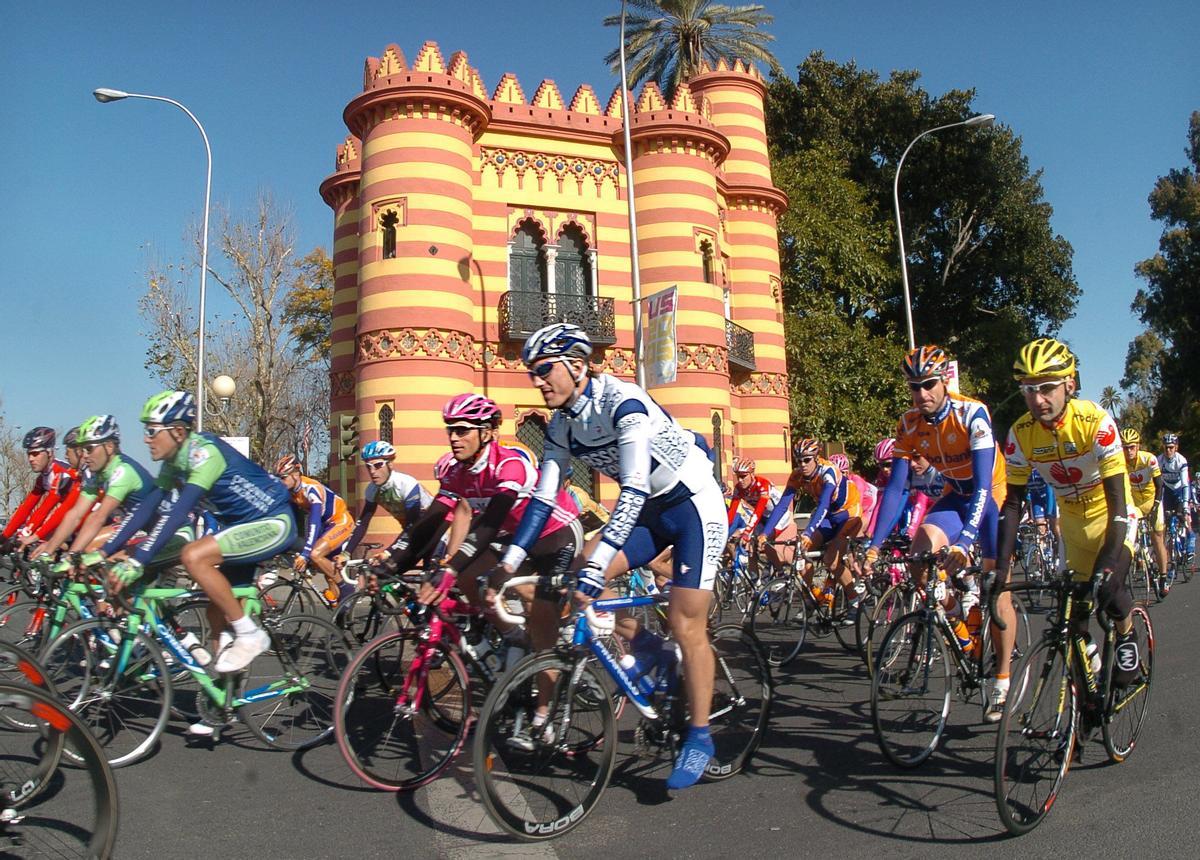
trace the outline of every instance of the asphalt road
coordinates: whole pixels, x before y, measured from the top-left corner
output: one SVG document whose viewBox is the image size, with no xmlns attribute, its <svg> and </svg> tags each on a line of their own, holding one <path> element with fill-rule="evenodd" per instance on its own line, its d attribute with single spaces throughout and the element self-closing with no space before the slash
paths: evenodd
<svg viewBox="0 0 1200 860">
<path fill-rule="evenodd" d="M 153 757 L 117 772 L 122 813 L 117 857 L 435 857 L 552 856 L 586 858 L 612 855 L 678 857 L 862 856 L 876 852 L 889 858 L 960 857 L 968 844 L 1023 857 L 1192 854 L 1200 833 L 1194 789 L 1200 777 L 1199 581 L 1177 587 L 1167 602 L 1151 609 L 1157 640 L 1151 716 L 1133 755 L 1123 765 L 1109 765 L 1099 741 L 1086 745 L 1047 821 L 1018 841 L 1004 835 L 991 795 L 994 730 L 981 724 L 979 704 L 956 701 L 946 742 L 922 768 L 904 772 L 890 765 L 876 747 L 869 716 L 869 689 L 862 665 L 830 639 L 813 641 L 793 666 L 776 674 L 777 694 L 770 731 L 748 770 L 737 778 L 668 796 L 661 785 L 668 768 L 622 755 L 611 786 L 588 821 L 560 840 L 537 846 L 501 840 L 474 795 L 468 753 L 441 780 L 413 794 L 397 796 L 366 789 L 356 782 L 332 743 L 297 755 L 265 750 L 244 730 L 234 730 L 213 746 L 192 746 L 175 721 Z"/>
</svg>

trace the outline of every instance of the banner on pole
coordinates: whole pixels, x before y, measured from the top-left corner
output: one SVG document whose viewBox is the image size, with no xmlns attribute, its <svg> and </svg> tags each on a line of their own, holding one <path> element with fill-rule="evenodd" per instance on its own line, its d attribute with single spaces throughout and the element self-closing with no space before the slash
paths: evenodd
<svg viewBox="0 0 1200 860">
<path fill-rule="evenodd" d="M 947 364 L 947 370 L 945 378 L 947 389 L 953 393 L 960 393 L 960 384 L 958 360 L 950 360 Z"/>
<path fill-rule="evenodd" d="M 676 327 L 677 285 L 642 299 L 644 304 L 642 348 L 647 387 L 675 383 L 677 374 L 677 350 Z"/>
</svg>

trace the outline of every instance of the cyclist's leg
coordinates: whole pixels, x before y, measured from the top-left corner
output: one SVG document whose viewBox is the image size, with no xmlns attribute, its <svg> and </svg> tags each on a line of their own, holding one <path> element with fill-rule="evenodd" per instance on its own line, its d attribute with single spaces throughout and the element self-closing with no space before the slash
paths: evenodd
<svg viewBox="0 0 1200 860">
<path fill-rule="evenodd" d="M 1169 562 L 1165 539 L 1165 523 L 1162 504 L 1158 504 L 1155 521 L 1146 523 L 1146 527 L 1150 529 L 1152 547 L 1160 576 L 1165 576 L 1169 568 Z"/>
<path fill-rule="evenodd" d="M 347 585 L 346 589 L 341 588 L 343 584 L 335 569 L 333 558 L 346 544 L 353 532 L 354 520 L 347 514 L 330 524 L 314 544 L 310 556 L 310 561 L 322 574 L 333 593 L 340 597 L 352 589 Z"/>
</svg>

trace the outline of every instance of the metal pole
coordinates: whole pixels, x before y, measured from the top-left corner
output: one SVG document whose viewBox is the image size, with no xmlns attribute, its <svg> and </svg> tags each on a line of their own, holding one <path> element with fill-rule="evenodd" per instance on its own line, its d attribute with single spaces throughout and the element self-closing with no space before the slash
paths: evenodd
<svg viewBox="0 0 1200 860">
<path fill-rule="evenodd" d="M 906 257 L 899 199 L 899 186 L 900 174 L 905 158 L 914 145 L 925 136 L 946 129 L 962 126 L 990 126 L 995 118 L 989 114 L 972 116 L 966 120 L 940 126 L 924 131 L 911 141 L 904 151 L 897 165 L 894 180 L 893 194 L 895 216 L 896 220 L 906 319 L 907 334 L 909 349 L 916 349 L 909 284 L 907 272 Z"/>
<path fill-rule="evenodd" d="M 620 61 L 624 154 L 629 222 L 631 268 L 633 300 L 635 367 L 637 384 L 645 389 L 645 369 L 642 352 L 642 319 L 641 292 L 633 175 L 627 76 L 625 50 L 626 0 L 622 0 L 620 27 L 620 44 L 619 51 Z"/>
</svg>

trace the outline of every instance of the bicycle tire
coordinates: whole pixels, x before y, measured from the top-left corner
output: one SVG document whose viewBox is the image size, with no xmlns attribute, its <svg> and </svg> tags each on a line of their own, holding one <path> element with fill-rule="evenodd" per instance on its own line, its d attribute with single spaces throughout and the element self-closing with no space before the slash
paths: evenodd
<svg viewBox="0 0 1200 860">
<path fill-rule="evenodd" d="M 774 579 L 768 582 L 755 600 L 756 610 L 750 618 L 750 626 L 766 654 L 769 666 L 778 667 L 786 665 L 795 659 L 803 649 L 807 635 L 807 608 L 802 590 L 806 587 L 791 576 Z"/>
<path fill-rule="evenodd" d="M 928 759 L 940 742 L 948 719 L 953 691 L 953 665 L 940 628 L 923 610 L 900 617 L 884 637 L 875 667 L 871 690 L 871 715 L 877 741 L 886 757 L 900 768 L 915 768 Z"/>
<path fill-rule="evenodd" d="M 263 627 L 271 638 L 271 646 L 248 666 L 239 688 L 239 717 L 259 740 L 274 748 L 294 751 L 311 747 L 329 738 L 333 731 L 333 713 L 338 684 L 349 661 L 349 646 L 344 634 L 325 618 L 297 614 L 262 617 Z M 258 698 L 260 692 L 268 689 L 281 681 L 287 681 L 294 691 L 281 696 Z"/>
<path fill-rule="evenodd" d="M 844 650 L 853 653 L 858 652 L 857 639 L 857 634 L 851 635 L 851 628 L 856 626 L 856 622 L 852 623 L 848 618 L 851 608 L 845 587 L 837 583 L 834 587 L 834 601 L 830 609 L 830 621 L 835 637 Z"/>
<path fill-rule="evenodd" d="M 201 687 L 190 671 L 172 657 L 164 646 L 164 655 L 172 672 L 172 712 L 179 718 L 192 722 L 201 721 L 202 715 L 196 705 Z M 207 598 L 190 598 L 163 610 L 162 616 L 170 615 L 186 631 L 194 634 L 204 649 L 210 651 L 210 656 L 217 653 L 209 628 L 207 613 L 209 602 Z"/>
<path fill-rule="evenodd" d="M 129 765 L 145 757 L 154 749 L 170 717 L 172 690 L 170 671 L 156 641 L 141 631 L 133 634 L 113 620 L 96 618 L 78 622 L 64 629 L 40 654 L 39 659 L 60 697 L 81 719 L 102 746 L 107 763 L 114 768 Z M 119 666 L 118 655 L 125 653 L 124 640 L 132 634 L 135 638 L 124 667 Z M 114 631 L 120 631 L 120 639 L 115 642 Z"/>
<path fill-rule="evenodd" d="M 17 646 L 30 653 L 39 654 L 46 643 L 45 633 L 51 621 L 51 609 L 47 603 L 29 598 L 23 598 L 0 608 L 0 641 Z"/>
<path fill-rule="evenodd" d="M 282 579 L 260 590 L 259 597 L 264 613 L 273 613 L 279 615 L 313 615 L 326 610 L 325 605 L 302 580 Z"/>
<path fill-rule="evenodd" d="M 338 687 L 334 711 L 334 732 L 340 752 L 353 773 L 369 786 L 386 791 L 407 791 L 423 786 L 441 774 L 465 744 L 471 718 L 470 681 L 465 667 L 454 649 L 443 641 L 433 644 L 421 641 L 421 631 L 409 629 L 386 634 L 373 640 L 354 657 L 347 668 Z M 405 687 L 417 682 L 412 673 L 412 658 L 423 651 L 427 664 L 419 692 L 422 698 L 420 709 L 400 708 L 397 699 Z"/>
<path fill-rule="evenodd" d="M 880 598 L 868 619 L 863 648 L 868 677 L 873 679 L 874 667 L 883 638 L 897 618 L 916 610 L 915 599 L 916 591 L 907 582 L 889 587 Z"/>
<path fill-rule="evenodd" d="M 1149 615 L 1143 607 L 1134 607 L 1130 617 L 1139 641 L 1140 678 L 1133 684 L 1125 688 L 1109 688 L 1106 704 L 1106 718 L 1102 724 L 1103 741 L 1110 760 L 1116 763 L 1123 762 L 1134 750 L 1147 714 L 1152 685 L 1155 642 Z"/>
<path fill-rule="evenodd" d="M 524 841 L 544 841 L 571 831 L 587 818 L 607 786 L 612 773 L 617 744 L 616 723 L 607 678 L 584 653 L 543 652 L 526 657 L 502 677 L 489 694 L 481 710 L 473 742 L 474 775 L 483 803 L 491 819 L 505 832 Z M 509 743 L 515 727 L 531 719 L 537 698 L 537 678 L 542 672 L 555 673 L 546 726 L 560 727 L 564 707 L 571 702 L 569 737 L 553 737 L 554 728 L 532 735 L 532 749 L 526 750 Z M 580 695 L 576 687 L 603 691 L 604 695 Z"/>
<path fill-rule="evenodd" d="M 1041 823 L 1054 803 L 1072 762 L 1077 732 L 1077 694 L 1063 642 L 1043 639 L 1026 656 L 1015 670 L 997 733 L 993 789 L 998 812 L 1005 829 L 1013 835 L 1024 835 Z"/>
<path fill-rule="evenodd" d="M 754 634 L 741 625 L 731 624 L 715 628 L 710 634 L 710 645 L 713 649 L 716 663 L 712 704 L 709 715 L 709 729 L 715 751 L 705 770 L 704 778 L 710 782 L 729 778 L 742 771 L 761 742 L 768 725 L 773 699 L 773 679 L 763 647 Z"/>
<path fill-rule="evenodd" d="M 379 607 L 380 601 L 389 601 L 384 594 L 374 595 L 364 591 L 359 591 L 340 602 L 333 616 L 333 624 L 344 631 L 354 647 L 360 647 L 385 634 L 411 625 L 407 615 L 382 612 Z"/>
<path fill-rule="evenodd" d="M 0 854 L 8 856 L 9 847 L 19 847 L 15 857 L 111 858 L 117 834 L 119 806 L 116 782 L 100 747 L 81 720 L 50 692 L 30 686 L 0 682 L 0 708 L 23 711 L 28 715 L 21 720 L 38 723 L 39 731 L 12 731 L 0 726 L 0 761 L 5 762 L 9 775 L 14 761 L 37 761 L 36 770 L 43 774 L 33 786 L 28 779 L 18 782 L 16 791 L 6 790 L 0 798 L 0 807 L 17 811 L 20 820 L 0 825 Z M 69 747 L 74 751 L 79 767 L 63 768 L 59 766 L 61 752 Z M 53 792 L 41 791 L 50 776 L 57 782 Z M 86 791 L 91 800 L 80 797 Z"/>
<path fill-rule="evenodd" d="M 986 715 L 995 681 L 997 664 L 992 641 L 990 620 L 985 620 L 980 631 L 980 695 L 982 712 Z M 1032 648 L 1033 642 L 1029 616 L 1023 601 L 1016 593 L 1009 593 L 1016 618 L 1016 635 L 1010 660 L 1010 679 L 1013 669 Z"/>
</svg>

